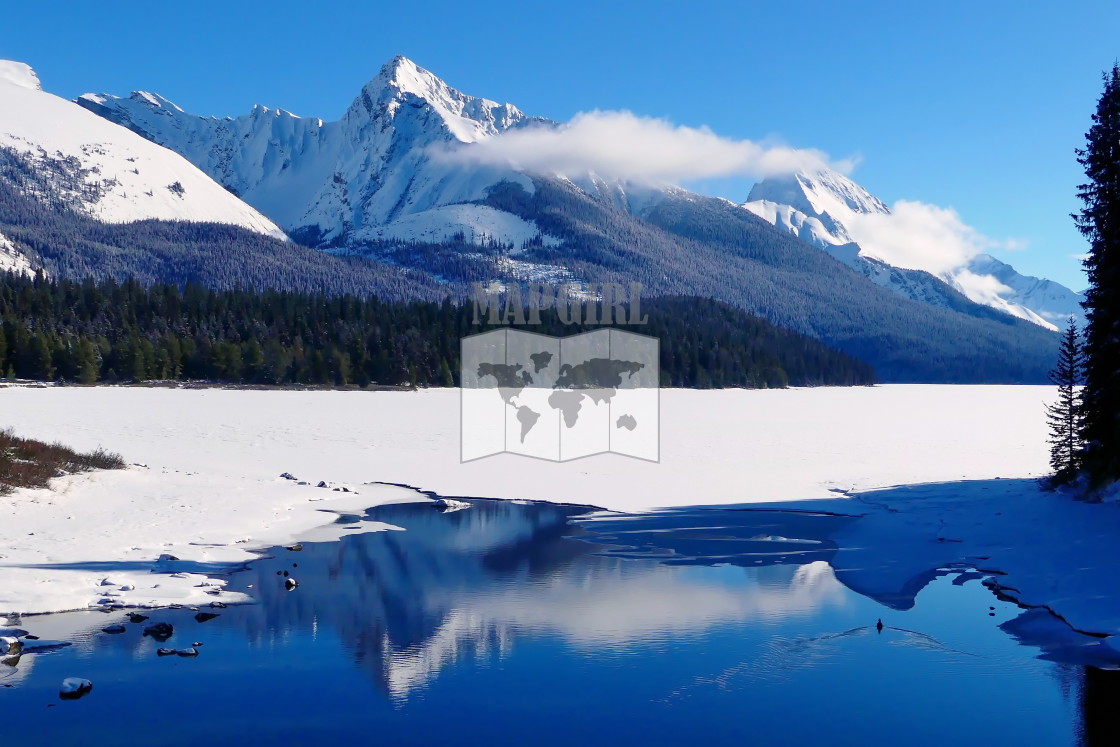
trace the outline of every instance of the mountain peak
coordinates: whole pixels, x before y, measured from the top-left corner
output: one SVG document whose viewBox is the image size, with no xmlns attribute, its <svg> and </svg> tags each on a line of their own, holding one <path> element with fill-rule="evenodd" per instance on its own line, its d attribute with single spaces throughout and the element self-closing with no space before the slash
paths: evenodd
<svg viewBox="0 0 1120 747">
<path fill-rule="evenodd" d="M 823 167 L 815 169 L 799 171 L 779 176 L 767 178 L 753 187 L 748 197 L 748 202 L 765 201 L 791 206 L 808 215 L 820 216 L 828 213 L 838 220 L 846 210 L 862 214 L 882 214 L 889 213 L 887 206 L 861 186 L 837 171 Z"/>
<path fill-rule="evenodd" d="M 30 66 L 25 63 L 7 60 L 0 60 L 0 82 L 15 85 L 32 90 L 41 91 L 42 87 L 37 74 Z"/>
<path fill-rule="evenodd" d="M 351 106 L 346 118 L 350 120 L 367 121 L 387 116 L 395 121 L 403 114 L 410 117 L 413 110 L 418 110 L 417 117 L 424 118 L 423 112 L 434 113 L 443 125 L 445 133 L 455 140 L 466 143 L 475 142 L 509 128 L 525 117 L 515 106 L 465 94 L 451 87 L 435 75 L 404 56 L 396 56 L 384 65 L 376 76 L 364 86 L 361 93 Z"/>
<path fill-rule="evenodd" d="M 389 89 L 400 94 L 412 94 L 428 101 L 439 97 L 446 92 L 461 95 L 428 70 L 424 69 L 408 58 L 399 54 L 384 64 L 376 76 L 363 89 L 372 93 Z"/>
</svg>

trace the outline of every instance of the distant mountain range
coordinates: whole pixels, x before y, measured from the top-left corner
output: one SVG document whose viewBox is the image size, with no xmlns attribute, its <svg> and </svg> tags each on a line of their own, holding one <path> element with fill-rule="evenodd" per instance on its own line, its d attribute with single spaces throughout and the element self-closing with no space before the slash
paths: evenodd
<svg viewBox="0 0 1120 747">
<path fill-rule="evenodd" d="M 821 169 L 814 172 L 801 172 L 765 180 L 754 187 L 743 207 L 771 223 L 822 249 L 880 285 L 907 297 L 938 305 L 946 305 L 945 285 L 974 301 L 1051 329 L 1057 329 L 1072 316 L 1083 323 L 1082 295 L 1052 281 L 1022 275 L 1009 265 L 988 254 L 980 253 L 935 276 L 925 272 L 895 267 L 872 255 L 854 239 L 851 224 L 864 216 L 888 216 L 892 213 L 885 204 L 853 181 L 835 171 Z"/>
<path fill-rule="evenodd" d="M 47 269 L 61 275 L 128 273 L 172 282 L 196 276 L 222 288 L 238 282 L 347 293 L 364 288 L 395 297 L 463 296 L 471 281 L 535 281 L 643 282 L 647 295 L 698 295 L 722 300 L 869 361 L 886 381 L 1041 382 L 1052 362 L 1057 338 L 1048 328 L 1064 313 L 1062 287 L 1022 277 L 991 259 L 982 269 L 1018 295 L 1001 297 L 1006 308 L 968 298 L 952 278 L 896 267 L 864 254 L 845 232 L 846 209 L 886 211 L 884 205 L 841 175 L 822 171 L 810 185 L 805 173 L 759 184 L 745 207 L 673 187 L 656 187 L 584 174 L 532 173 L 448 156 L 518 128 L 560 126 L 496 102 L 463 94 L 403 57 L 388 62 L 335 123 L 259 106 L 243 117 L 222 119 L 188 114 L 161 95 L 138 92 L 126 97 L 87 93 L 72 104 L 42 91 L 29 67 L 0 62 L 0 236 L 0 262 Z M 194 221 L 207 225 L 189 227 L 163 221 Z M 147 220 L 142 231 L 125 222 Z M 176 248 L 175 230 L 187 232 Z"/>
</svg>

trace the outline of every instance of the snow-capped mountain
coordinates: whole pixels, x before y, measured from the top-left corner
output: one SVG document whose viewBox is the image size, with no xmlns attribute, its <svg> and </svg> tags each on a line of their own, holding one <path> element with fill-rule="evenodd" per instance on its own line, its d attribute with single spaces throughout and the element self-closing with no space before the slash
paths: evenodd
<svg viewBox="0 0 1120 747">
<path fill-rule="evenodd" d="M 137 92 L 126 98 L 86 93 L 77 103 L 101 117 L 181 154 L 229 190 L 285 228 L 296 241 L 354 260 L 399 270 L 391 292 L 408 298 L 420 281 L 464 295 L 473 281 L 642 283 L 645 296 L 682 295 L 717 299 L 823 341 L 872 364 L 885 381 L 1040 382 L 1053 361 L 1056 335 L 973 302 L 934 276 L 863 257 L 833 215 L 870 214 L 887 208 L 855 185 L 838 182 L 808 193 L 798 183 L 769 202 L 788 207 L 788 218 L 834 239 L 826 242 L 840 262 L 735 204 L 672 187 L 641 186 L 588 173 L 543 173 L 472 155 L 481 142 L 522 127 L 563 127 L 522 113 L 514 106 L 463 94 L 401 56 L 387 63 L 334 123 L 259 106 L 243 117 L 222 119 L 189 114 L 158 94 Z"/>
<path fill-rule="evenodd" d="M 468 245 L 496 241 L 518 248 L 532 242 L 549 247 L 561 243 L 529 218 L 482 203 L 498 182 L 515 184 L 532 194 L 534 177 L 514 169 L 447 158 L 449 148 L 465 147 L 517 127 L 555 125 L 545 120 L 528 117 L 514 106 L 463 94 L 406 58 L 396 56 L 365 86 L 339 121 L 327 122 L 261 106 L 238 118 L 204 117 L 190 114 L 157 93 L 135 92 L 125 99 L 107 94 L 85 94 L 76 103 L 179 153 L 305 243 L 314 246 L 359 248 L 373 240 L 390 239 L 437 244 L 461 235 Z M 871 256 L 853 240 L 846 223 L 853 216 L 890 215 L 888 207 L 853 181 L 831 170 L 768 179 L 755 187 L 745 208 L 823 249 L 875 283 L 905 297 L 945 308 L 961 308 L 964 297 L 1048 327 L 1056 317 L 1069 313 L 1062 287 L 1051 283 L 1044 293 L 1030 293 L 1031 282 L 977 282 L 974 269 L 964 268 L 937 277 L 922 270 L 893 266 L 886 258 Z M 566 175 L 563 181 L 624 211 L 637 214 L 665 196 L 662 190 L 625 185 L 586 175 Z M 556 266 L 531 264 L 515 258 L 504 260 L 520 273 L 560 272 Z"/>
<path fill-rule="evenodd" d="M 994 278 L 1000 284 L 999 297 L 1013 307 L 1028 309 L 1056 328 L 1062 328 L 1072 315 L 1080 324 L 1084 324 L 1084 311 L 1080 305 L 1085 296 L 1051 280 L 1020 274 L 1011 266 L 988 254 L 980 254 L 972 258 L 963 268 L 975 276 Z"/>
<path fill-rule="evenodd" d="M 906 297 L 940 305 L 952 305 L 945 285 L 976 303 L 991 307 L 1050 329 L 1056 329 L 1071 316 L 1082 320 L 1081 295 L 1055 282 L 1022 275 L 1009 265 L 987 254 L 978 254 L 934 275 L 921 270 L 898 267 L 889 263 L 889 258 L 874 256 L 853 237 L 853 226 L 868 224 L 867 216 L 890 217 L 891 211 L 884 203 L 852 180 L 834 171 L 820 169 L 769 178 L 755 185 L 742 207 L 775 225 L 822 249 L 880 285 Z"/>
<path fill-rule="evenodd" d="M 385 238 L 442 242 L 462 231 L 468 241 L 495 239 L 519 244 L 530 239 L 549 240 L 530 222 L 485 206 L 464 204 L 484 199 L 487 189 L 503 179 L 532 189 L 532 180 L 514 170 L 456 163 L 441 156 L 441 150 L 456 144 L 468 144 L 535 121 L 513 106 L 462 94 L 403 56 L 389 61 L 363 89 L 339 121 L 326 122 L 260 106 L 240 118 L 203 117 L 187 113 L 160 95 L 137 91 L 127 98 L 88 93 L 77 100 L 80 105 L 181 154 L 241 198 L 276 221 L 298 239 L 315 246 L 335 246 Z"/>
<path fill-rule="evenodd" d="M 0 147 L 18 154 L 35 171 L 46 194 L 40 197 L 64 200 L 67 206 L 106 223 L 124 223 L 147 219 L 222 223 L 243 227 L 265 235 L 284 237 L 282 230 L 255 209 L 244 203 L 178 154 L 95 115 L 69 101 L 43 91 L 36 73 L 22 62 L 0 61 Z M 0 247 L 0 266 L 20 263 L 9 240 Z"/>
</svg>

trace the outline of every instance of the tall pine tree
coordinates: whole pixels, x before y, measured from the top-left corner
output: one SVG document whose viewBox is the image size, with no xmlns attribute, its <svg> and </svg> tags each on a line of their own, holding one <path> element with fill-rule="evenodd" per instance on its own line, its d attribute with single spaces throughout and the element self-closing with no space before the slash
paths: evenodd
<svg viewBox="0 0 1120 747">
<path fill-rule="evenodd" d="M 1082 445 L 1081 441 L 1082 417 L 1081 397 L 1078 388 L 1082 380 L 1083 358 L 1079 333 L 1075 320 L 1071 317 L 1061 343 L 1058 363 L 1049 375 L 1051 380 L 1058 388 L 1058 399 L 1047 408 L 1051 450 L 1050 464 L 1055 473 L 1054 478 L 1057 483 L 1066 482 L 1075 476 L 1080 465 Z"/>
<path fill-rule="evenodd" d="M 1084 204 L 1083 210 L 1073 216 L 1078 228 L 1090 243 L 1089 257 L 1084 262 L 1090 283 L 1083 306 L 1088 320 L 1085 335 L 1085 386 L 1082 394 L 1084 415 L 1081 435 L 1085 444 L 1082 461 L 1092 487 L 1120 478 L 1120 64 L 1104 75 L 1104 89 L 1092 118 L 1093 124 L 1086 136 L 1086 148 L 1077 151 L 1078 161 L 1084 169 L 1088 181 L 1078 187 L 1078 196 Z"/>
</svg>

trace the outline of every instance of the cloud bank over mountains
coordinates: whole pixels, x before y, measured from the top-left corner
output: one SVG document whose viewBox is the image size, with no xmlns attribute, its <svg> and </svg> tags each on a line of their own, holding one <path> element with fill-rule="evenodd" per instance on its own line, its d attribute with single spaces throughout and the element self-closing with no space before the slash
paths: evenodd
<svg viewBox="0 0 1120 747">
<path fill-rule="evenodd" d="M 732 177 L 767 178 L 790 174 L 819 172 L 824 169 L 849 175 L 859 163 L 859 157 L 833 159 L 824 151 L 722 136 L 707 127 L 680 126 L 664 119 L 640 116 L 628 111 L 594 111 L 581 113 L 565 124 L 540 123 L 513 129 L 477 142 L 441 147 L 438 156 L 465 165 L 511 167 L 519 171 L 577 177 L 590 172 L 609 180 L 678 185 L 693 180 Z M 960 268 L 978 255 L 995 250 L 1013 250 L 1025 248 L 1020 240 L 990 238 L 964 222 L 957 210 L 913 200 L 899 200 L 886 212 L 846 215 L 845 225 L 866 254 L 898 267 L 922 270 L 938 275 Z M 977 289 L 992 280 L 977 278 Z"/>
<path fill-rule="evenodd" d="M 845 217 L 844 223 L 852 237 L 861 247 L 866 254 L 898 267 L 922 270 L 938 275 L 960 268 L 979 255 L 994 250 L 1012 251 L 1025 248 L 1025 244 L 1017 239 L 998 240 L 987 236 L 965 223 L 956 210 L 914 200 L 899 200 L 892 205 L 889 213 L 851 213 Z"/>
<path fill-rule="evenodd" d="M 590 172 L 605 178 L 641 182 L 678 184 L 691 179 L 741 176 L 759 178 L 825 167 L 846 173 L 855 165 L 852 160 L 833 162 L 821 151 L 729 138 L 717 134 L 707 127 L 696 128 L 678 125 L 663 119 L 639 116 L 627 111 L 593 111 L 579 114 L 564 125 L 538 124 L 511 130 L 482 141 L 444 150 L 443 157 L 468 164 L 512 167 L 518 170 L 545 174 L 580 175 Z"/>
</svg>

